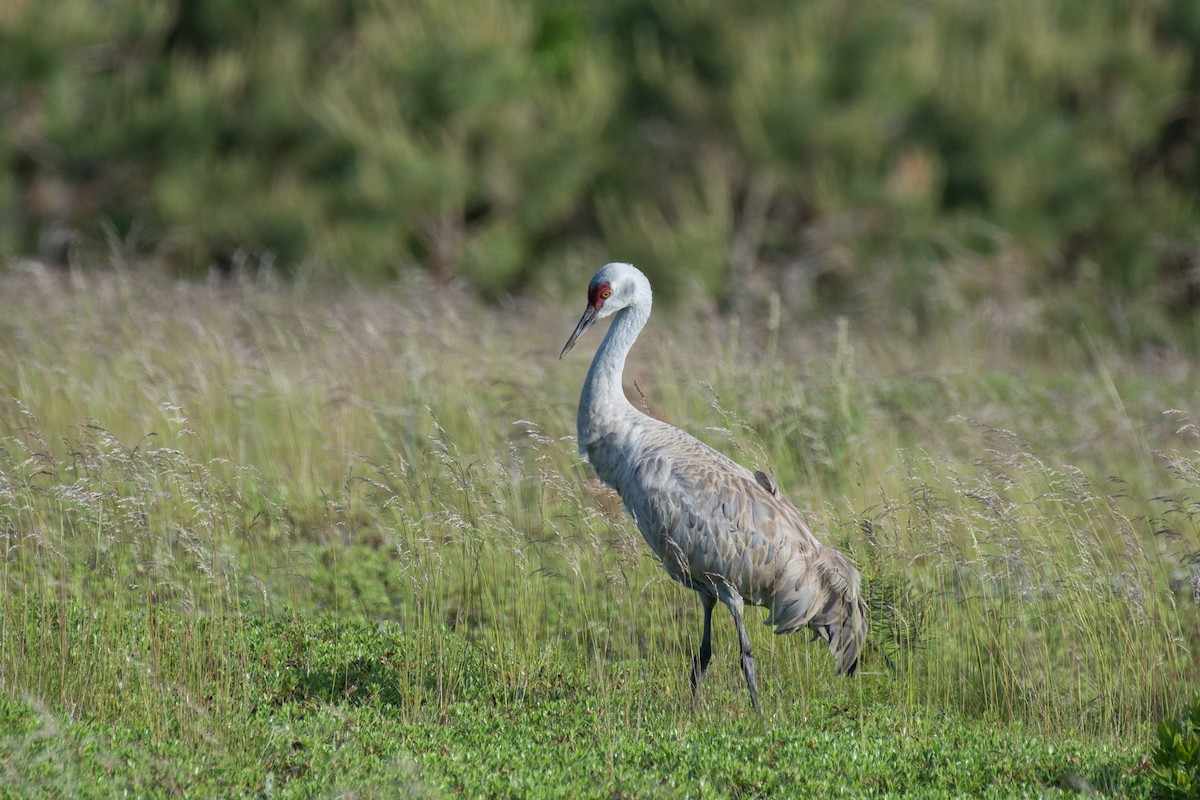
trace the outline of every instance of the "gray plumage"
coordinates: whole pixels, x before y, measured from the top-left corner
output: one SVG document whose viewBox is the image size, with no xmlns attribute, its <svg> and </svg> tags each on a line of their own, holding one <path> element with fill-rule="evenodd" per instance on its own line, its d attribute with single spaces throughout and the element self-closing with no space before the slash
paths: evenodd
<svg viewBox="0 0 1200 800">
<path fill-rule="evenodd" d="M 868 626 L 858 573 L 838 550 L 820 544 L 799 512 L 764 472 L 753 473 L 679 429 L 641 413 L 626 399 L 621 382 L 625 358 L 650 314 L 652 295 L 648 279 L 630 264 L 612 263 L 600 269 L 589 284 L 587 309 L 563 350 L 563 356 L 596 320 L 616 313 L 616 318 L 597 351 L 583 387 L 577 419 L 579 447 L 602 481 L 619 493 L 642 534 L 671 577 L 698 593 L 704 612 L 703 640 L 692 669 L 691 686 L 696 696 L 711 656 L 711 614 L 717 600 L 729 608 L 738 631 L 742 665 L 752 703 L 761 712 L 756 685 L 754 659 L 742 617 L 745 603 L 768 608 L 767 622 L 779 635 L 807 628 L 830 645 L 838 674 L 854 674 Z"/>
</svg>

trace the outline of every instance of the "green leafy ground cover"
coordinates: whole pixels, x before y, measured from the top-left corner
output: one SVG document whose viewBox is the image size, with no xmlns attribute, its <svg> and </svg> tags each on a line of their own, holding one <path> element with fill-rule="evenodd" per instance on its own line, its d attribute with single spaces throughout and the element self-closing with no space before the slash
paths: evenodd
<svg viewBox="0 0 1200 800">
<path fill-rule="evenodd" d="M 597 484 L 574 450 L 572 420 L 587 357 L 556 359 L 581 303 L 532 298 L 492 307 L 411 281 L 391 291 L 321 291 L 259 283 L 176 284 L 129 273 L 67 274 L 14 269 L 0 278 L 9 312 L 0 323 L 0 791 L 9 796 L 822 796 L 1146 795 L 1158 721 L 1180 715 L 1200 681 L 1196 437 L 1191 415 L 1200 386 L 1189 358 L 1169 349 L 1134 356 L 1035 319 L 1007 328 L 973 314 L 935 337 L 880 336 L 867 327 L 724 319 L 701 307 L 656 315 L 628 367 L 635 401 L 777 478 L 827 539 L 850 553 L 868 581 L 875 648 L 897 663 L 896 677 L 874 656 L 855 680 L 836 679 L 820 646 L 751 625 L 766 715 L 760 721 L 748 707 L 727 619 L 714 626 L 714 661 L 700 708 L 692 710 L 686 676 L 700 626 L 698 603 L 661 573 L 613 494 Z"/>
<path fill-rule="evenodd" d="M 615 797 L 902 796 L 955 797 L 1061 796 L 1080 791 L 1145 794 L 1133 750 L 1044 735 L 1024 727 L 936 712 L 898 710 L 885 686 L 789 688 L 817 695 L 802 703 L 790 697 L 772 712 L 768 730 L 737 704 L 739 686 L 729 685 L 715 698 L 719 707 L 683 712 L 683 697 L 655 693 L 632 665 L 613 665 L 614 689 L 604 697 L 593 690 L 588 665 L 563 653 L 564 662 L 543 668 L 517 693 L 493 681 L 494 655 L 473 647 L 462 652 L 463 683 L 445 699 L 433 681 L 413 686 L 406 660 L 406 635 L 396 627 L 308 620 L 248 627 L 244 644 L 263 656 L 240 688 L 246 707 L 205 719 L 205 733 L 197 742 L 173 737 L 174 721 L 157 731 L 128 713 L 105 719 L 57 714 L 40 705 L 5 699 L 3 711 L 6 792 L 38 797 L 46 786 L 76 797 L 253 795 L 286 797 L 333 796 L 482 796 Z"/>
</svg>

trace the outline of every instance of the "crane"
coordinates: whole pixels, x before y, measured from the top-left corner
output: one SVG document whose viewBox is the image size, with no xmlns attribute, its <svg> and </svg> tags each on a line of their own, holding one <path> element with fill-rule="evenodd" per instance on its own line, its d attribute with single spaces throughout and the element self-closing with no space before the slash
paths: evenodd
<svg viewBox="0 0 1200 800">
<path fill-rule="evenodd" d="M 711 619 L 718 600 L 730 610 L 738 633 L 741 665 L 753 707 L 761 715 L 753 654 L 743 617 L 745 603 L 770 609 L 766 622 L 779 635 L 807 628 L 827 643 L 836 661 L 836 674 L 854 675 L 866 637 L 867 617 L 859 573 L 838 550 L 820 544 L 796 506 L 780 493 L 774 481 L 762 471 L 753 473 L 680 429 L 638 411 L 625 396 L 621 381 L 626 357 L 650 315 L 653 296 L 648 278 L 631 264 L 615 262 L 605 265 L 590 279 L 586 308 L 560 355 L 560 360 L 598 319 L 616 315 L 592 361 L 582 389 L 577 418 L 578 445 L 603 483 L 616 490 L 645 540 L 674 580 L 697 592 L 704 613 L 702 641 L 689 678 L 695 702 L 711 657 Z"/>
</svg>

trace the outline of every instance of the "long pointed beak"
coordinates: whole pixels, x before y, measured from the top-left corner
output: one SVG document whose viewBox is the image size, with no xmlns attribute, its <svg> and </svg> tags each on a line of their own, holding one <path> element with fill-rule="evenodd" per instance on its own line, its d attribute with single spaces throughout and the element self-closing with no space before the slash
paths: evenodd
<svg viewBox="0 0 1200 800">
<path fill-rule="evenodd" d="M 597 309 L 589 306 L 585 311 L 573 333 L 565 345 L 560 355 L 560 359 L 564 357 L 573 347 L 579 337 L 595 322 L 596 318 Z"/>
</svg>

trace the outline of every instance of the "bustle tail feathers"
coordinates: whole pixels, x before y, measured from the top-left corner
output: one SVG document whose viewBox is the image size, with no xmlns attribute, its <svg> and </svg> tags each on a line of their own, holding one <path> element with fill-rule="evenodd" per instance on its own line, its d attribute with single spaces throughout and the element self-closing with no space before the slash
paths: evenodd
<svg viewBox="0 0 1200 800">
<path fill-rule="evenodd" d="M 774 626 L 776 634 L 792 633 L 804 627 L 810 628 L 816 636 L 827 642 L 836 660 L 836 673 L 850 675 L 855 673 L 867 634 L 867 608 L 861 592 L 860 576 L 839 551 L 823 546 L 811 559 L 795 559 L 784 568 L 782 579 L 778 582 L 766 623 Z"/>
</svg>

